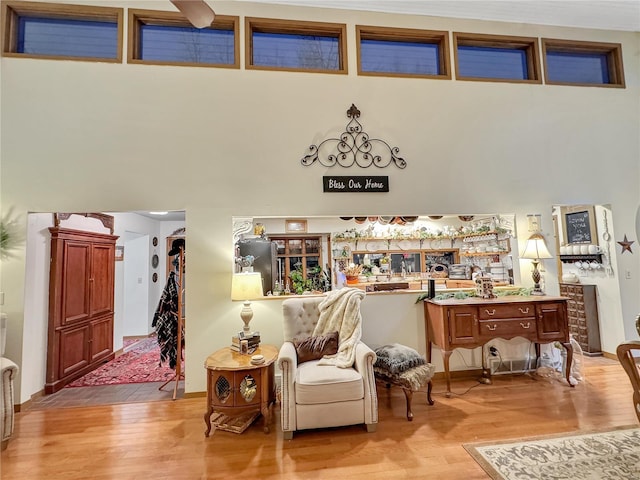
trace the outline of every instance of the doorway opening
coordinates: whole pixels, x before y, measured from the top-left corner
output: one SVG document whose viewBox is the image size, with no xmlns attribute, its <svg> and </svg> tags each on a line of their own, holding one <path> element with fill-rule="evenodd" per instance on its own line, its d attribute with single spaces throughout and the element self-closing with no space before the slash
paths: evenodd
<svg viewBox="0 0 640 480">
<path fill-rule="evenodd" d="M 114 233 L 117 237 L 113 259 L 112 353 L 114 358 L 90 372 L 84 372 L 54 393 L 41 396 L 34 395 L 34 408 L 54 408 L 58 406 L 80 406 L 180 398 L 184 391 L 184 365 L 181 360 L 179 368 L 170 368 L 166 359 L 161 359 L 158 333 L 152 325 L 176 255 L 170 255 L 171 243 L 177 236 L 182 238 L 182 259 L 186 251 L 186 213 L 182 211 L 169 212 L 165 215 L 135 211 L 104 214 L 114 217 Z M 51 236 L 49 228 L 53 227 L 54 217 L 53 213 L 31 213 L 29 217 L 27 235 L 26 268 L 25 323 L 24 348 L 41 356 L 35 364 L 44 366 L 47 362 L 49 321 L 49 268 L 51 253 Z M 85 218 L 70 218 L 68 223 L 60 224 L 62 228 L 84 231 L 90 231 L 97 227 Z M 32 385 L 27 385 L 28 390 L 40 392 L 47 379 L 44 370 L 37 372 Z M 187 272 L 184 268 L 181 291 L 181 311 L 184 312 L 184 281 Z M 180 348 L 180 359 L 185 349 Z"/>
</svg>

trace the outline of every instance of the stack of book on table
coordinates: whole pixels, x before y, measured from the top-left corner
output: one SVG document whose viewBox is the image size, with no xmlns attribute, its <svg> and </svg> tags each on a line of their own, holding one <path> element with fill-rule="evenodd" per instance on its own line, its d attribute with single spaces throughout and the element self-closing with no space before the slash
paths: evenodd
<svg viewBox="0 0 640 480">
<path fill-rule="evenodd" d="M 243 353 L 241 347 L 241 342 L 246 339 L 248 346 L 248 351 L 245 353 L 249 353 L 255 351 L 255 349 L 259 347 L 260 341 L 260 332 L 254 332 L 253 333 L 237 335 L 233 336 L 230 348 L 231 350 L 236 352 Z"/>
</svg>

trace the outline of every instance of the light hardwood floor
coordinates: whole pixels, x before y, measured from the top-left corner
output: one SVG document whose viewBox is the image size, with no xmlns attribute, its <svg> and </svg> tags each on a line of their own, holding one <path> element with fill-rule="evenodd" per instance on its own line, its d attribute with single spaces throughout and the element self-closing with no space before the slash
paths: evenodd
<svg viewBox="0 0 640 480">
<path fill-rule="evenodd" d="M 435 406 L 427 406 L 424 394 L 414 394 L 414 422 L 406 421 L 404 396 L 400 389 L 379 387 L 379 425 L 376 433 L 368 433 L 360 426 L 295 433 L 292 441 L 284 441 L 279 426 L 278 404 L 274 409 L 270 434 L 263 434 L 260 420 L 241 435 L 218 430 L 208 438 L 204 437 L 205 398 L 193 398 L 150 402 L 66 408 L 30 409 L 17 414 L 15 433 L 1 457 L 1 480 L 126 480 L 130 479 L 177 480 L 232 478 L 259 479 L 411 479 L 468 480 L 489 478 L 461 446 L 466 443 L 519 438 L 563 432 L 587 431 L 638 423 L 633 408 L 630 382 L 617 362 L 606 358 L 584 358 L 584 381 L 575 388 L 569 388 L 564 382 L 526 375 L 494 376 L 494 385 L 483 385 L 471 380 L 453 380 L 453 397 L 444 397 L 444 382 L 437 379 L 434 385 Z"/>
</svg>

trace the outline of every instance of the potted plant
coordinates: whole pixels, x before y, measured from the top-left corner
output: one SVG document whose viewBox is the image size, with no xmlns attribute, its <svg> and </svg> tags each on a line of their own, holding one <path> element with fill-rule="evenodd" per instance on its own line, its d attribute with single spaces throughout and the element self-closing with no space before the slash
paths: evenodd
<svg viewBox="0 0 640 480">
<path fill-rule="evenodd" d="M 358 284 L 358 278 L 361 274 L 363 270 L 363 265 L 351 263 L 344 269 L 344 273 L 346 277 L 347 283 L 349 285 Z"/>
</svg>

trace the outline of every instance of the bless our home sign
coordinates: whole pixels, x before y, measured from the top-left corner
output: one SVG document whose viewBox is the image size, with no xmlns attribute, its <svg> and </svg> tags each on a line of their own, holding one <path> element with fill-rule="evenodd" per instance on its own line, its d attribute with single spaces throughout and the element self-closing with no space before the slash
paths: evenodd
<svg viewBox="0 0 640 480">
<path fill-rule="evenodd" d="M 347 111 L 347 116 L 350 120 L 345 129 L 337 138 L 328 138 L 316 145 L 310 145 L 308 154 L 301 159 L 302 166 L 309 166 L 317 162 L 327 168 L 338 166 L 348 168 L 354 165 L 361 168 L 367 168 L 373 166 L 384 169 L 392 164 L 403 170 L 407 164 L 403 158 L 398 156 L 399 148 L 390 146 L 386 141 L 379 139 L 373 139 L 363 131 L 362 126 L 358 120 L 360 112 L 353 103 Z M 379 192 L 389 192 L 389 176 L 323 176 L 323 191 L 328 193 Z"/>
<path fill-rule="evenodd" d="M 389 192 L 389 180 L 388 176 L 323 176 L 323 191 L 327 193 L 346 192 L 350 193 L 355 192 Z"/>
</svg>

